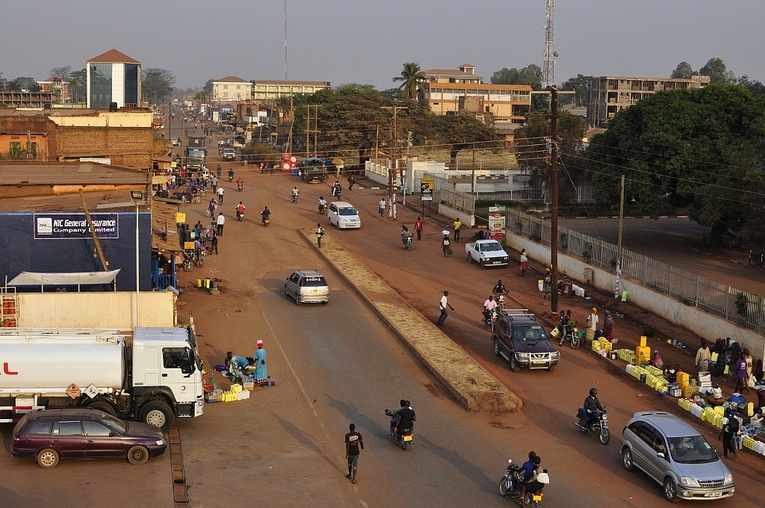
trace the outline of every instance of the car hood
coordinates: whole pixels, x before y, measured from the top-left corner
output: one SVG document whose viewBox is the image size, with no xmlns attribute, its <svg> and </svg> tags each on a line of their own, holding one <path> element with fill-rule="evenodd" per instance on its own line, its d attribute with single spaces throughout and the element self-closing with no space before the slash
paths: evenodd
<svg viewBox="0 0 765 508">
<path fill-rule="evenodd" d="M 676 469 L 681 476 L 686 476 L 701 481 L 723 480 L 730 472 L 722 460 L 718 459 L 717 461 L 706 463 L 701 463 L 691 464 L 675 462 Z"/>
<path fill-rule="evenodd" d="M 126 434 L 127 436 L 151 439 L 162 439 L 164 436 L 160 428 L 141 422 L 131 422 L 127 422 L 127 430 Z"/>
<path fill-rule="evenodd" d="M 507 258 L 508 256 L 505 252 L 497 251 L 490 251 L 486 252 L 482 252 L 483 255 L 488 258 Z"/>
<path fill-rule="evenodd" d="M 551 343 L 547 340 L 534 340 L 524 341 L 518 340 L 514 341 L 515 347 L 517 352 L 540 353 L 554 352 L 555 350 Z"/>
</svg>

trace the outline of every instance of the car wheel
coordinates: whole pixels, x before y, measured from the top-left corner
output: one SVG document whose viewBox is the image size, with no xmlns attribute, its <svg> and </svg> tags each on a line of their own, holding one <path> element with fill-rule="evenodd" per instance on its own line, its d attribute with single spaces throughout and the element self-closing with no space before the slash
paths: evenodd
<svg viewBox="0 0 765 508">
<path fill-rule="evenodd" d="M 287 285 L 284 286 L 284 291 L 285 297 L 290 298 L 291 296 L 287 287 Z"/>
<path fill-rule="evenodd" d="M 39 466 L 45 469 L 49 469 L 53 468 L 57 466 L 59 462 L 59 455 L 57 451 L 51 448 L 47 448 L 40 451 L 37 455 L 36 460 Z"/>
<path fill-rule="evenodd" d="M 622 464 L 624 468 L 628 471 L 634 471 L 635 468 L 631 451 L 627 446 L 622 451 Z"/>
<path fill-rule="evenodd" d="M 163 431 L 167 431 L 174 421 L 174 416 L 172 411 L 166 403 L 158 401 L 151 401 L 144 405 L 140 412 L 139 417 L 141 421 L 162 429 Z"/>
<path fill-rule="evenodd" d="M 500 356 L 500 350 L 499 346 L 498 341 L 495 337 L 493 340 L 494 355 L 495 354 L 496 356 Z"/>
<path fill-rule="evenodd" d="M 139 445 L 137 445 L 130 448 L 127 453 L 127 459 L 131 464 L 135 465 L 139 465 L 144 464 L 148 461 L 149 453 L 146 447 Z"/>
<path fill-rule="evenodd" d="M 676 494 L 677 494 L 675 482 L 670 478 L 665 478 L 663 485 L 663 494 L 665 499 L 670 502 L 676 502 Z"/>
<path fill-rule="evenodd" d="M 518 364 L 514 352 L 510 357 L 510 362 L 509 360 L 510 365 L 509 367 L 512 372 L 516 371 L 518 367 Z"/>
<path fill-rule="evenodd" d="M 471 264 L 472 262 L 472 257 L 468 252 L 467 257 L 468 264 Z"/>
<path fill-rule="evenodd" d="M 114 407 L 109 403 L 105 401 L 96 401 L 92 403 L 87 407 L 102 411 L 112 416 L 116 416 L 116 411 Z"/>
</svg>

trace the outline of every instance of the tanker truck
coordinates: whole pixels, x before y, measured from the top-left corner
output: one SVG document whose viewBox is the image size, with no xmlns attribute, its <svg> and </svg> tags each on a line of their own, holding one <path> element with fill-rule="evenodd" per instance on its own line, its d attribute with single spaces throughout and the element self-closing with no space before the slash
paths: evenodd
<svg viewBox="0 0 765 508">
<path fill-rule="evenodd" d="M 136 327 L 131 335 L 110 329 L 44 329 L 0 328 L 0 423 L 15 422 L 26 412 L 45 408 L 92 407 L 121 418 L 138 420 L 167 430 L 176 418 L 193 418 L 203 414 L 203 395 L 201 363 L 192 328 L 168 328 Z"/>
</svg>

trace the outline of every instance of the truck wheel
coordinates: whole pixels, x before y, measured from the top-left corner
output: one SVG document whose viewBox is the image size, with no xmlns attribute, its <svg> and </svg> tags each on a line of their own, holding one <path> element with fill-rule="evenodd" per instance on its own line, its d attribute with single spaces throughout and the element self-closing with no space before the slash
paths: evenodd
<svg viewBox="0 0 765 508">
<path fill-rule="evenodd" d="M 105 401 L 96 401 L 87 406 L 87 407 L 99 410 L 112 416 L 116 416 L 116 411 L 114 407 L 109 403 Z"/>
<path fill-rule="evenodd" d="M 485 264 L 483 259 L 482 258 L 479 262 L 481 269 L 486 269 Z"/>
<path fill-rule="evenodd" d="M 144 405 L 140 412 L 139 419 L 141 421 L 160 428 L 164 431 L 167 431 L 174 421 L 174 415 L 171 409 L 166 403 L 158 401 L 151 401 Z"/>
<path fill-rule="evenodd" d="M 493 340 L 494 344 L 494 354 L 497 356 L 501 356 L 498 341 L 499 340 L 495 339 Z"/>
<path fill-rule="evenodd" d="M 149 457 L 149 453 L 146 447 L 139 445 L 137 445 L 130 448 L 127 453 L 127 459 L 131 464 L 135 465 L 139 465 L 143 464 L 147 462 Z"/>
<path fill-rule="evenodd" d="M 59 462 L 59 455 L 57 451 L 51 448 L 47 448 L 40 451 L 37 455 L 36 460 L 39 466 L 45 469 L 49 469 L 53 468 L 57 466 Z"/>
<path fill-rule="evenodd" d="M 518 368 L 518 364 L 514 352 L 510 357 L 509 366 L 509 370 L 510 368 L 511 372 L 515 372 Z"/>
<path fill-rule="evenodd" d="M 469 264 L 472 263 L 472 257 L 468 252 L 467 256 L 467 260 Z"/>
</svg>

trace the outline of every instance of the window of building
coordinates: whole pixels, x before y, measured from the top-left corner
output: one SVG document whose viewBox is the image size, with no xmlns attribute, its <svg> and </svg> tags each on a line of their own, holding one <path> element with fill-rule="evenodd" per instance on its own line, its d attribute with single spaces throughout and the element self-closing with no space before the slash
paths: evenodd
<svg viewBox="0 0 765 508">
<path fill-rule="evenodd" d="M 139 84 L 140 80 L 139 75 L 139 66 L 136 64 L 125 64 L 124 67 L 125 72 L 124 79 L 124 101 L 125 105 L 133 105 L 137 106 L 139 103 Z"/>
<path fill-rule="evenodd" d="M 29 145 L 29 151 L 27 155 L 27 159 L 37 159 L 37 143 L 35 142 L 30 142 Z"/>
<path fill-rule="evenodd" d="M 13 160 L 17 160 L 21 159 L 21 143 L 19 142 L 10 142 L 10 158 Z"/>
<path fill-rule="evenodd" d="M 112 98 L 112 65 L 109 63 L 92 63 L 90 66 L 90 107 L 95 108 L 108 108 Z"/>
</svg>

